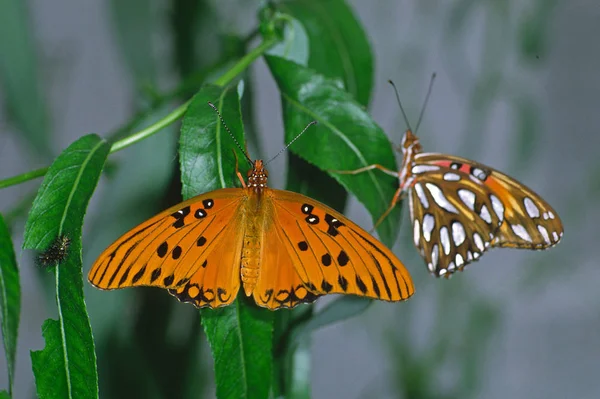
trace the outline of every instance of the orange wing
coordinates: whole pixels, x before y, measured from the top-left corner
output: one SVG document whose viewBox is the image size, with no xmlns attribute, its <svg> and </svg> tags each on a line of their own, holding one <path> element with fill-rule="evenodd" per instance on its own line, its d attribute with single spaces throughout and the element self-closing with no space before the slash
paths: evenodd
<svg viewBox="0 0 600 399">
<path fill-rule="evenodd" d="M 164 211 L 126 233 L 103 252 L 93 265 L 88 276 L 90 283 L 101 289 L 114 289 L 135 286 L 153 286 L 167 289 L 181 301 L 190 302 L 199 307 L 207 306 L 213 308 L 229 304 L 235 299 L 240 285 L 239 275 L 243 230 L 240 226 L 240 205 L 247 194 L 243 189 L 231 188 L 217 190 L 197 196 Z"/>
<path fill-rule="evenodd" d="M 310 302 L 320 295 L 337 293 L 350 294 L 389 301 L 399 301 L 409 298 L 414 292 L 413 282 L 407 270 L 400 261 L 390 250 L 364 230 L 341 214 L 321 203 L 300 194 L 281 190 L 270 190 L 265 193 L 265 200 L 271 199 L 273 220 L 268 221 L 261 273 L 254 292 L 255 299 L 259 305 L 275 309 L 281 307 L 292 307 L 301 302 Z"/>
</svg>

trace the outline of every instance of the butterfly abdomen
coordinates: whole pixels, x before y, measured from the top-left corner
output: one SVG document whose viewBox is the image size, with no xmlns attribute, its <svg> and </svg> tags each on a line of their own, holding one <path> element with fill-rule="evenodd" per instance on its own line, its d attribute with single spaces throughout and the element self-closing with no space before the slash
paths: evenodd
<svg viewBox="0 0 600 399">
<path fill-rule="evenodd" d="M 245 294 L 249 297 L 255 288 L 260 275 L 264 232 L 264 224 L 266 212 L 263 205 L 264 201 L 261 201 L 262 195 L 252 195 L 246 204 L 247 207 L 245 228 L 243 240 L 240 274 Z"/>
</svg>

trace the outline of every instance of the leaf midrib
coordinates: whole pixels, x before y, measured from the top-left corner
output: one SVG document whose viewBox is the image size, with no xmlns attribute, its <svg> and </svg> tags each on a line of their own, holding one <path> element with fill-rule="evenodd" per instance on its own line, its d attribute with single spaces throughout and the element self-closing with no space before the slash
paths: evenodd
<svg viewBox="0 0 600 399">
<path fill-rule="evenodd" d="M 65 370 L 69 399 L 73 399 L 69 367 L 69 357 L 67 348 L 66 335 L 61 300 L 59 295 L 60 267 L 55 267 L 55 280 L 57 305 L 63 350 L 63 355 L 65 363 Z M 80 183 L 83 172 L 86 168 L 88 163 L 93 157 L 96 152 L 105 142 L 102 138 L 93 148 L 89 150 L 89 155 L 84 160 L 81 165 L 77 176 L 70 192 L 59 224 L 58 233 L 59 238 L 62 234 L 65 220 L 75 193 Z"/>
</svg>

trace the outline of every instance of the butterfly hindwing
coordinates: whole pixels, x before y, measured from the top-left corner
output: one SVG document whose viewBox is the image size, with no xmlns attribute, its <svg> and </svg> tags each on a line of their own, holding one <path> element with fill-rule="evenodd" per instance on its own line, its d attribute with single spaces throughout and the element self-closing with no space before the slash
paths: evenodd
<svg viewBox="0 0 600 399">
<path fill-rule="evenodd" d="M 472 180 L 464 172 L 443 167 L 418 174 L 409 195 L 409 205 L 414 243 L 425 260 L 429 271 L 439 276 L 462 269 L 466 264 L 482 255 L 488 248 L 502 222 L 499 215 L 495 212 L 493 204 L 496 200 L 494 195 L 488 192 L 483 185 Z"/>
<path fill-rule="evenodd" d="M 310 303 L 317 299 L 320 295 L 316 293 L 316 289 L 309 290 L 299 275 L 287 249 L 280 240 L 274 228 L 267 232 L 265 236 L 261 270 L 256 286 L 253 292 L 253 297 L 258 305 L 274 310 L 280 308 L 291 308 L 300 303 Z"/>
<path fill-rule="evenodd" d="M 277 236 L 285 249 L 299 278 L 312 294 L 320 295 L 337 293 L 344 294 L 352 294 L 390 301 L 406 299 L 414 293 L 414 287 L 408 271 L 389 249 L 357 225 L 338 212 L 318 202 L 300 194 L 281 190 L 271 190 L 274 220 L 269 231 L 269 237 Z"/>
<path fill-rule="evenodd" d="M 180 293 L 180 299 L 189 299 L 198 306 L 215 305 L 204 299 L 209 297 L 196 294 L 196 289 L 204 294 L 202 283 L 209 283 L 211 289 L 222 286 L 234 299 L 240 284 L 233 285 L 234 279 L 228 275 L 232 275 L 239 279 L 239 261 L 241 249 L 241 235 L 231 231 L 240 215 L 238 211 L 241 200 L 247 194 L 241 189 L 234 188 L 217 190 L 193 198 L 166 210 L 126 233 L 103 252 L 93 265 L 88 277 L 89 281 L 95 286 L 102 289 L 113 289 L 134 286 L 153 286 L 170 289 L 173 294 Z M 240 242 L 227 242 L 228 249 L 237 248 L 229 256 L 222 260 L 213 257 L 212 253 L 223 248 L 225 237 L 229 240 L 234 237 Z M 228 273 L 218 272 L 214 269 L 227 260 L 233 263 L 224 267 L 228 268 Z M 215 292 L 211 298 L 218 297 Z M 221 304 L 231 303 L 224 300 Z M 214 258 L 214 265 L 209 262 Z M 221 295 L 224 299 L 230 297 Z"/>
</svg>

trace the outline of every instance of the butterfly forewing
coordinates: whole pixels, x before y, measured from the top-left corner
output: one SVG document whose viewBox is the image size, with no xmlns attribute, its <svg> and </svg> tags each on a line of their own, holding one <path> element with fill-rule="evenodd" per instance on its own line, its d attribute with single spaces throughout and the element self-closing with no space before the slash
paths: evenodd
<svg viewBox="0 0 600 399">
<path fill-rule="evenodd" d="M 494 169 L 467 159 L 441 154 L 425 153 L 416 155 L 413 167 L 414 180 L 410 195 L 411 218 L 415 243 L 425 258 L 431 272 L 439 276 L 459 270 L 470 261 L 476 259 L 490 246 L 543 249 L 558 243 L 563 233 L 562 225 L 555 211 L 535 193 L 517 181 Z"/>
<path fill-rule="evenodd" d="M 200 195 L 166 210 L 126 233 L 103 252 L 94 264 L 88 276 L 89 282 L 100 289 L 113 289 L 134 286 L 154 286 L 171 289 L 174 295 L 178 293 L 180 298 L 187 299 L 185 295 L 201 298 L 196 305 L 214 307 L 215 303 L 211 303 L 204 299 L 218 297 L 215 291 L 220 283 L 235 298 L 239 285 L 233 287 L 229 274 L 239 276 L 239 266 L 241 235 L 229 230 L 240 216 L 238 212 L 240 202 L 246 195 L 243 189 L 224 189 Z M 235 240 L 226 244 L 232 255 L 220 261 L 210 255 L 223 246 L 224 240 Z M 203 282 L 208 284 L 214 295 L 194 295 L 198 289 L 203 294 Z M 216 272 L 217 267 L 227 268 L 230 273 Z M 231 265 L 220 265 L 226 260 L 230 260 Z M 187 286 L 191 291 L 183 291 Z M 213 258 L 213 263 L 207 263 Z"/>
<path fill-rule="evenodd" d="M 407 270 L 391 251 L 365 231 L 338 212 L 318 202 L 299 194 L 280 190 L 272 190 L 277 194 L 273 197 L 274 215 L 273 227 L 286 250 L 298 276 L 311 293 L 319 295 L 336 293 L 352 294 L 390 301 L 397 301 L 409 298 L 414 292 L 413 284 Z"/>
</svg>

